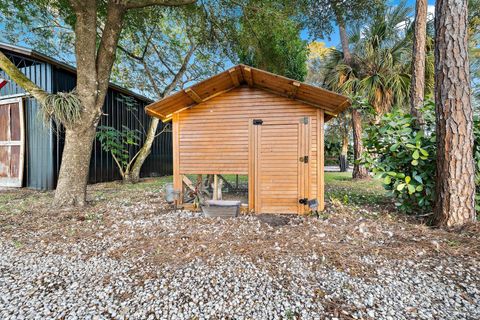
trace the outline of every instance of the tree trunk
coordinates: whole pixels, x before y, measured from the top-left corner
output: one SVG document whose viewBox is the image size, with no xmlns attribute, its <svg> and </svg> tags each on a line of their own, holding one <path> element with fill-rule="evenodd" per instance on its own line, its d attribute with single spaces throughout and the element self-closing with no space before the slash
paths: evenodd
<svg viewBox="0 0 480 320">
<path fill-rule="evenodd" d="M 417 127 L 423 130 L 424 124 L 424 120 L 420 110 L 423 106 L 425 85 L 425 77 L 426 33 L 427 11 L 427 0 L 416 0 L 416 8 L 414 28 L 412 68 L 411 88 L 410 105 L 411 115 L 416 118 L 415 122 Z"/>
<path fill-rule="evenodd" d="M 135 183 L 139 181 L 140 177 L 140 172 L 143 165 L 146 159 L 151 152 L 151 148 L 153 144 L 160 119 L 151 117 L 150 125 L 147 132 L 146 139 L 140 150 L 138 155 L 133 164 L 131 170 L 128 175 L 128 179 L 124 179 L 128 182 Z"/>
<path fill-rule="evenodd" d="M 359 164 L 358 162 L 361 157 L 363 152 L 362 133 L 362 120 L 360 112 L 356 109 L 352 109 L 352 125 L 353 129 L 354 151 L 354 166 L 352 175 L 354 179 L 364 179 L 369 178 L 368 172 L 365 167 Z"/>
<path fill-rule="evenodd" d="M 362 135 L 362 120 L 360 112 L 356 109 L 352 109 L 352 121 L 353 133 L 354 155 L 354 159 L 353 178 L 358 179 L 364 179 L 369 177 L 367 169 L 363 166 L 358 163 L 363 152 Z M 350 52 L 347 33 L 346 33 L 344 21 L 341 17 L 337 16 L 337 21 L 339 25 L 339 30 L 341 43 L 344 56 L 344 60 L 347 65 L 351 64 L 352 57 Z"/>
<path fill-rule="evenodd" d="M 343 20 L 339 21 L 339 31 L 342 48 L 345 63 L 349 65 L 350 65 L 351 61 L 351 53 L 350 53 L 348 37 Z"/>
<path fill-rule="evenodd" d="M 446 226 L 459 226 L 475 220 L 474 195 L 475 195 L 473 145 L 473 112 L 470 97 L 470 85 L 468 53 L 467 0 L 437 0 L 435 12 L 435 27 L 436 31 L 435 46 L 435 87 L 437 148 L 436 191 L 434 210 L 434 221 L 437 225 Z"/>
<path fill-rule="evenodd" d="M 343 131 L 342 143 L 342 147 L 340 157 L 340 172 L 347 172 L 348 170 L 348 131 L 344 130 L 346 131 Z"/>
<path fill-rule="evenodd" d="M 85 128 L 72 130 L 68 128 L 65 133 L 65 146 L 63 153 L 60 172 L 54 200 L 54 204 L 58 206 L 82 206 L 86 204 L 86 187 L 88 180 L 90 160 L 92 149 L 96 131 L 96 127 L 92 124 Z"/>
</svg>

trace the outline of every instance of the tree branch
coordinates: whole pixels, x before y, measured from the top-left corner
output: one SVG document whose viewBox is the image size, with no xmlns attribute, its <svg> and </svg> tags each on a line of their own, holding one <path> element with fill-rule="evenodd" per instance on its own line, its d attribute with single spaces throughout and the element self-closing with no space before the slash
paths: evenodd
<svg viewBox="0 0 480 320">
<path fill-rule="evenodd" d="M 196 49 L 196 45 L 192 44 L 191 44 L 190 48 L 184 59 L 181 67 L 175 75 L 173 79 L 169 85 L 165 87 L 165 88 L 160 98 L 163 98 L 171 93 L 171 92 L 185 73 L 187 69 L 188 64 L 192 56 Z"/>
<path fill-rule="evenodd" d="M 48 95 L 46 91 L 42 89 L 34 83 L 21 72 L 8 58 L 1 50 L 0 52 L 0 68 L 14 81 L 24 89 L 28 92 L 41 103 L 43 104 Z"/>
<path fill-rule="evenodd" d="M 149 67 L 145 60 L 142 60 L 142 64 L 147 76 L 148 77 L 151 84 L 152 85 L 155 92 L 158 95 L 159 99 L 162 95 L 162 93 L 155 80 L 153 77 Z"/>
<path fill-rule="evenodd" d="M 194 3 L 197 0 L 128 0 L 130 1 L 125 1 L 125 5 L 127 9 L 143 8 L 145 7 L 158 5 L 163 6 L 180 6 Z"/>
<path fill-rule="evenodd" d="M 153 48 L 157 56 L 160 61 L 172 75 L 175 75 L 175 72 L 169 67 L 169 63 L 166 62 L 160 53 L 155 44 L 152 44 L 152 48 Z"/>
<path fill-rule="evenodd" d="M 86 101 L 90 102 L 96 100 L 96 92 L 92 92 L 92 89 L 95 90 L 97 85 L 97 75 L 95 63 L 96 47 L 97 6 L 97 4 L 95 0 L 84 1 L 83 7 L 78 1 L 70 0 L 71 5 L 74 10 L 76 18 L 75 29 L 75 51 L 77 70 L 77 90 L 81 99 L 83 104 L 88 105 L 92 105 Z"/>
<path fill-rule="evenodd" d="M 116 157 L 113 152 L 110 152 L 112 157 L 117 165 L 117 166 L 119 169 L 122 179 L 124 179 L 125 175 L 125 173 L 122 166 L 121 165 Z"/>
<path fill-rule="evenodd" d="M 107 9 L 107 16 L 97 55 L 96 64 L 98 83 L 98 91 L 101 93 L 106 91 L 108 87 L 111 70 L 115 59 L 116 50 L 122 27 L 124 16 L 126 11 L 124 6 L 116 4 L 114 0 L 110 0 Z M 97 104 L 103 104 L 104 97 L 98 97 Z"/>
</svg>

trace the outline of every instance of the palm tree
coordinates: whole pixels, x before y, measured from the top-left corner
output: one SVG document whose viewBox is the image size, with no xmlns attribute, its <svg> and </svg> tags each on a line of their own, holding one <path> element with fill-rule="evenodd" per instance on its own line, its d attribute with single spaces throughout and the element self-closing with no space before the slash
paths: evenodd
<svg viewBox="0 0 480 320">
<path fill-rule="evenodd" d="M 411 51 L 413 32 L 410 23 L 409 16 L 411 9 L 403 2 L 397 6 L 388 8 L 380 8 L 377 13 L 367 22 L 366 26 L 358 24 L 352 28 L 349 38 L 349 46 L 350 58 L 347 64 L 344 52 L 336 49 L 330 51 L 323 69 L 325 81 L 324 85 L 329 89 L 346 94 L 354 98 L 352 113 L 354 136 L 354 160 L 359 159 L 362 149 L 361 138 L 362 132 L 360 102 L 356 105 L 355 101 L 366 101 L 371 105 L 375 121 L 378 122 L 382 115 L 395 106 L 403 108 L 408 107 L 410 92 L 411 66 L 412 55 Z M 432 44 L 430 39 L 427 46 L 429 50 L 426 59 L 426 86 L 428 91 L 433 90 L 433 63 Z M 364 175 L 357 166 L 358 174 L 356 176 L 354 166 L 354 177 Z"/>
<path fill-rule="evenodd" d="M 349 37 L 352 48 L 352 61 L 350 65 L 343 63 L 342 52 L 338 50 L 332 50 L 327 59 L 324 70 L 326 80 L 325 85 L 330 89 L 353 96 L 358 95 L 366 99 L 372 106 L 377 119 L 394 106 L 403 108 L 408 106 L 410 93 L 411 63 L 412 58 L 411 47 L 413 32 L 408 17 L 411 10 L 402 3 L 400 5 L 382 10 L 372 18 L 366 26 L 356 26 Z M 427 93 L 433 91 L 433 44 L 431 38 L 427 38 L 426 77 L 425 85 Z"/>
</svg>

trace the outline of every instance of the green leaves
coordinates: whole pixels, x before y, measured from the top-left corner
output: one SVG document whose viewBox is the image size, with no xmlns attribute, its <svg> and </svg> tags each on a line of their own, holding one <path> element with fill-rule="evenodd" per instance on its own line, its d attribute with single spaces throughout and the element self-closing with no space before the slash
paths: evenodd
<svg viewBox="0 0 480 320">
<path fill-rule="evenodd" d="M 130 155 L 129 148 L 132 146 L 137 146 L 140 142 L 140 136 L 141 132 L 138 130 L 132 130 L 126 126 L 122 126 L 121 131 L 113 127 L 105 126 L 99 126 L 96 134 L 97 138 L 101 144 L 102 150 L 110 153 L 117 163 L 121 172 L 125 171 L 130 161 Z"/>
<path fill-rule="evenodd" d="M 419 159 L 420 155 L 418 150 L 415 150 L 413 154 L 412 153 L 412 158 L 415 160 Z"/>
<path fill-rule="evenodd" d="M 381 178 L 385 188 L 396 200 L 396 204 L 400 209 L 409 213 L 416 213 L 420 214 L 430 211 L 433 199 L 435 167 L 435 152 L 434 125 L 434 118 L 428 114 L 433 114 L 434 105 L 428 105 L 426 119 L 432 119 L 427 124 L 427 134 L 414 130 L 412 117 L 408 114 L 397 111 L 384 115 L 379 124 L 365 129 L 367 137 L 364 141 L 366 151 L 364 164 L 372 171 Z"/>
<path fill-rule="evenodd" d="M 362 163 L 378 177 L 382 179 L 385 189 L 395 198 L 398 208 L 406 212 L 418 214 L 431 212 L 435 186 L 435 169 L 436 147 L 434 105 L 431 101 L 427 101 L 423 110 L 423 114 L 426 124 L 424 132 L 411 130 L 412 118 L 409 114 L 397 111 L 384 115 L 378 125 L 365 127 L 366 137 L 363 142 L 366 150 L 363 156 Z M 476 202 L 476 210 L 480 212 L 480 119 L 477 115 L 474 119 L 474 155 L 476 163 L 476 173 L 475 177 L 477 194 L 475 198 Z"/>
</svg>

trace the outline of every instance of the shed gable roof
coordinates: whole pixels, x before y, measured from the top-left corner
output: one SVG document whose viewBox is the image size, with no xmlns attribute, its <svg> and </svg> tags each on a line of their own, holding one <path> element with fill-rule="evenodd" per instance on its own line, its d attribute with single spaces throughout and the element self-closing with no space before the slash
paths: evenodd
<svg viewBox="0 0 480 320">
<path fill-rule="evenodd" d="M 169 121 L 175 112 L 179 112 L 227 92 L 243 84 L 271 92 L 275 94 L 297 100 L 316 107 L 323 109 L 328 116 L 326 120 L 337 115 L 350 106 L 350 100 L 346 97 L 328 90 L 314 86 L 248 66 L 244 65 L 238 65 L 192 86 L 151 104 L 145 107 L 147 113 L 151 116 L 159 118 L 163 121 Z"/>
</svg>

